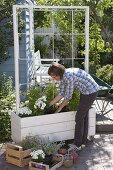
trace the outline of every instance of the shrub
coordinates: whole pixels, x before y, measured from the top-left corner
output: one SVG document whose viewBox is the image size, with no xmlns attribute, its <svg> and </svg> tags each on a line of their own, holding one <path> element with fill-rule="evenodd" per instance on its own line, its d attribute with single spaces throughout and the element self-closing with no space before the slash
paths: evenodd
<svg viewBox="0 0 113 170">
<path fill-rule="evenodd" d="M 21 143 L 20 143 L 23 148 L 23 150 L 31 149 L 32 147 L 32 150 L 41 149 L 42 149 L 42 141 L 39 137 L 31 136 L 26 136 L 22 141 Z"/>
<path fill-rule="evenodd" d="M 98 64 L 93 61 L 90 61 L 89 64 L 89 73 L 92 74 L 96 74 L 96 69 L 97 71 L 100 67 L 100 65 L 96 65 Z"/>
<path fill-rule="evenodd" d="M 56 107 L 57 106 L 55 106 L 50 109 L 48 109 L 48 105 L 51 100 L 55 97 L 57 93 L 57 89 L 55 85 L 51 83 L 49 83 L 48 86 L 44 87 L 36 86 L 31 86 L 27 92 L 25 96 L 25 100 L 27 101 L 23 102 L 25 103 L 21 102 L 19 111 L 19 115 L 20 117 L 35 116 L 46 114 L 53 113 L 55 111 Z"/>
<path fill-rule="evenodd" d="M 57 96 L 58 92 L 58 88 L 56 84 L 50 83 L 45 87 L 43 88 L 39 86 L 34 86 L 32 87 L 28 90 L 25 99 L 26 97 L 26 101 L 25 102 L 20 104 L 19 115 L 21 117 L 36 116 L 46 114 L 51 114 L 55 112 L 59 106 L 61 102 L 61 101 L 50 107 L 48 107 L 49 104 L 52 99 L 56 96 Z M 76 110 L 77 107 L 79 102 L 79 98 L 80 96 L 78 91 L 76 89 L 73 94 L 72 98 L 69 102 L 67 106 L 66 106 L 60 111 L 63 112 L 68 111 L 72 111 Z"/>
<path fill-rule="evenodd" d="M 75 90 L 73 94 L 72 98 L 67 106 L 67 107 L 69 111 L 73 111 L 76 110 L 79 103 L 80 97 L 80 93 L 77 91 L 79 90 Z"/>
<path fill-rule="evenodd" d="M 53 155 L 57 154 L 59 149 L 63 146 L 65 145 L 65 141 L 62 141 L 58 143 L 59 142 L 51 142 L 49 139 L 49 137 L 47 141 L 46 142 L 48 143 L 44 143 L 42 144 L 42 148 L 45 154 L 48 155 Z"/>
<path fill-rule="evenodd" d="M 98 77 L 110 85 L 113 85 L 113 65 L 108 64 L 108 65 L 101 67 L 103 68 L 98 69 L 96 74 L 97 76 Z"/>
<path fill-rule="evenodd" d="M 42 93 L 42 91 L 41 87 L 37 86 L 31 86 L 27 92 L 26 97 L 27 102 L 28 100 L 28 108 L 32 111 L 32 115 L 35 115 L 33 116 L 38 115 L 39 115 L 43 114 L 43 110 L 42 110 L 37 107 L 36 109 L 34 106 L 37 99 L 41 97 Z"/>
<path fill-rule="evenodd" d="M 12 77 L 10 76 L 7 78 L 4 72 L 3 74 L 0 78 L 0 97 L 3 98 L 1 97 L 6 96 L 11 92 L 12 94 L 13 90 L 13 86 Z"/>
<path fill-rule="evenodd" d="M 10 112 L 14 106 L 15 100 L 15 96 L 13 88 L 13 84 L 12 79 L 11 77 L 6 78 L 5 74 L 3 74 L 0 78 L 0 141 L 7 140 L 10 138 L 11 134 L 11 127 L 10 116 Z"/>
</svg>

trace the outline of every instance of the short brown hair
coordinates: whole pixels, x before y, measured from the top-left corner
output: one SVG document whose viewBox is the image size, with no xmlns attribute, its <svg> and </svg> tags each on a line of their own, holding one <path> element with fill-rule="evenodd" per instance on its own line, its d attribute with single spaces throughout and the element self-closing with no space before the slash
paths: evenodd
<svg viewBox="0 0 113 170">
<path fill-rule="evenodd" d="M 59 77 L 62 78 L 65 71 L 65 67 L 62 65 L 58 63 L 51 63 L 53 64 L 49 67 L 48 72 L 48 74 L 51 76 L 55 76 L 53 75 L 57 76 L 61 76 Z"/>
</svg>

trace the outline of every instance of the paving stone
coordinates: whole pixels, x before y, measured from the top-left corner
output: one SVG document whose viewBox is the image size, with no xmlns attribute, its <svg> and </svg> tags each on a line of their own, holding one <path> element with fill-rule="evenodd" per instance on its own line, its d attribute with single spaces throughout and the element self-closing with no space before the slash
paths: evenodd
<svg viewBox="0 0 113 170">
<path fill-rule="evenodd" d="M 58 170 L 113 170 L 113 143 L 112 145 L 113 139 L 113 134 L 99 134 L 95 135 L 95 138 L 93 142 L 78 153 L 78 161 L 72 166 L 74 167 L 66 168 L 63 166 L 57 169 Z M 29 170 L 28 166 L 21 168 L 18 167 L 7 163 L 6 161 L 5 163 L 5 146 L 4 144 L 1 148 L 0 153 L 0 170 Z"/>
<path fill-rule="evenodd" d="M 106 163 L 104 164 L 103 165 L 104 169 L 107 170 L 113 170 L 113 165 L 110 163 Z"/>
<path fill-rule="evenodd" d="M 99 162 L 101 165 L 101 158 L 99 157 L 94 157 L 92 158 L 94 165 L 97 165 Z"/>
<path fill-rule="evenodd" d="M 66 170 L 69 169 L 64 167 L 64 166 L 62 166 L 56 170 Z"/>
<path fill-rule="evenodd" d="M 96 169 L 99 170 L 105 170 L 103 166 L 101 165 L 97 165 L 93 167 Z"/>
<path fill-rule="evenodd" d="M 84 164 L 78 164 L 76 167 L 77 170 L 86 170 L 87 166 Z M 74 170 L 74 169 L 73 168 L 73 170 Z"/>
</svg>

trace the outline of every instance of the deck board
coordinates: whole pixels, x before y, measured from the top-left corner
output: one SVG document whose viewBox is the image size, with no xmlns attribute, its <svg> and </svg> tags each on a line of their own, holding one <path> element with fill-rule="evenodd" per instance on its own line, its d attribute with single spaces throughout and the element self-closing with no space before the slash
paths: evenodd
<svg viewBox="0 0 113 170">
<path fill-rule="evenodd" d="M 96 129 L 97 133 L 103 132 L 101 133 L 105 132 L 103 133 L 107 132 L 105 133 L 112 133 L 113 131 L 113 101 L 110 101 L 112 102 L 108 102 L 110 103 L 108 104 L 104 113 L 101 112 L 96 104 L 98 103 L 94 103 L 97 110 L 96 119 Z M 101 99 L 99 102 L 100 102 L 100 107 L 102 104 Z"/>
</svg>

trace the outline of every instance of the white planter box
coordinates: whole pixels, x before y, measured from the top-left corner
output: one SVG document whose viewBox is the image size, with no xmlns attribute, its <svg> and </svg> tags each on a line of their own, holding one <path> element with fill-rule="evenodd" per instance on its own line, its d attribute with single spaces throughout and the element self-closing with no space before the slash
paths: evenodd
<svg viewBox="0 0 113 170">
<path fill-rule="evenodd" d="M 11 114 L 11 128 L 12 140 L 16 142 L 20 142 L 26 136 L 30 135 L 34 136 L 38 136 L 42 138 L 45 137 L 50 137 L 48 138 L 52 141 L 57 141 L 73 139 L 74 138 L 75 120 L 75 116 L 76 112 L 72 111 L 71 112 L 53 113 L 55 114 L 37 116 L 22 118 L 21 118 L 17 115 L 14 113 Z M 89 126 L 88 135 L 90 136 L 94 136 L 95 134 L 96 116 L 96 110 L 95 108 L 91 108 L 89 112 Z"/>
</svg>

